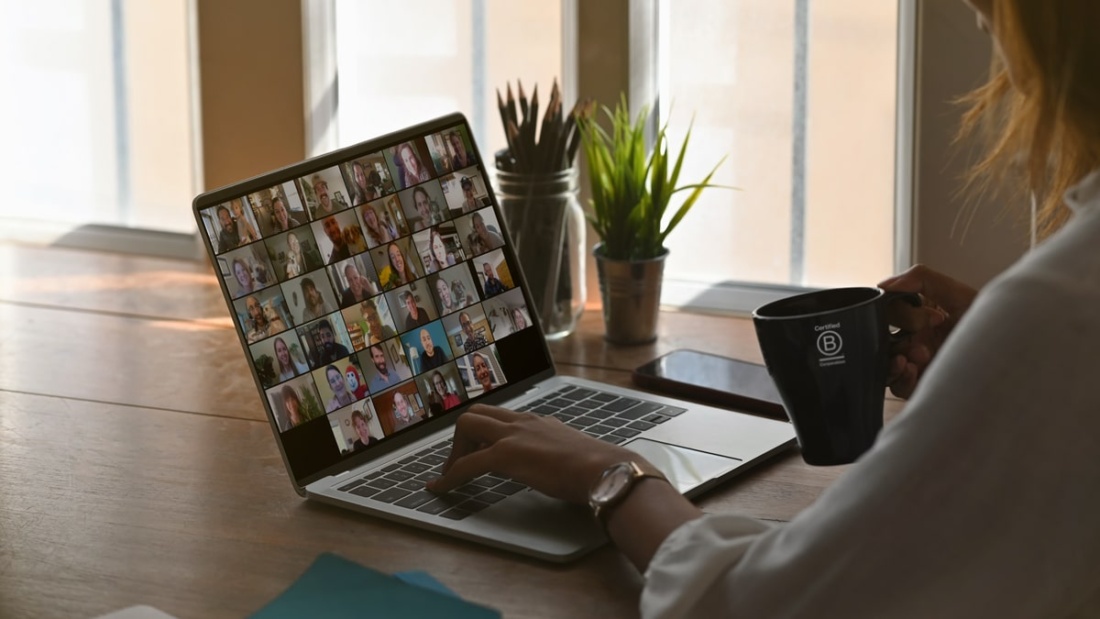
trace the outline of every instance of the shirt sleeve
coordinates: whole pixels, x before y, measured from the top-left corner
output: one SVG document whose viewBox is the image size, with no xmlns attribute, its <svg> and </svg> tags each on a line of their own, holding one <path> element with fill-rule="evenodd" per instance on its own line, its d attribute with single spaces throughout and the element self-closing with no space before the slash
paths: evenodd
<svg viewBox="0 0 1100 619">
<path fill-rule="evenodd" d="M 663 542 L 651 563 L 646 575 L 647 582 L 641 602 L 642 616 L 653 619 L 692 616 L 724 616 L 729 614 L 730 609 L 721 606 L 721 600 L 712 600 L 713 590 L 722 587 L 726 574 L 738 564 L 747 550 L 767 527 L 763 522 L 743 516 L 709 514 L 684 524 L 677 529 Z"/>
<path fill-rule="evenodd" d="M 649 565 L 640 614 L 649 619 L 679 617 L 1053 617 L 1100 612 L 1100 395 L 1100 321 L 1095 317 L 1100 301 L 1100 259 L 1081 259 L 1096 252 L 1092 241 L 1077 252 L 1053 249 L 1004 277 L 981 294 L 925 376 L 902 416 L 884 429 L 874 447 L 808 508 L 785 525 L 770 527 L 739 515 L 709 515 L 678 528 L 663 543 Z"/>
</svg>

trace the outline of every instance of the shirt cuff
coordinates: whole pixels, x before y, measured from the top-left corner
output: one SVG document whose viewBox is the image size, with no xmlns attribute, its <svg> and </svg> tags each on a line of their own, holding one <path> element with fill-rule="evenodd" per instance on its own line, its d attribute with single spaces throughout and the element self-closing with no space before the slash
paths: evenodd
<svg viewBox="0 0 1100 619">
<path fill-rule="evenodd" d="M 767 523 L 745 516 L 728 514 L 706 514 L 702 517 L 686 522 L 675 530 L 662 542 L 646 570 L 646 584 L 641 596 L 640 615 L 646 619 L 699 616 L 698 612 L 706 610 L 699 605 L 715 587 L 722 587 L 720 582 L 728 571 L 737 564 L 756 538 L 771 528 Z"/>
</svg>

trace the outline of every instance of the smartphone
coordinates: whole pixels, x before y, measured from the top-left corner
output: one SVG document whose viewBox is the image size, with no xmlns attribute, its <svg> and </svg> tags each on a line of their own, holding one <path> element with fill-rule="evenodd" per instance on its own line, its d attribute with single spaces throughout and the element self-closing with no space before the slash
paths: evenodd
<svg viewBox="0 0 1100 619">
<path fill-rule="evenodd" d="M 635 368 L 632 374 L 633 381 L 638 386 L 701 403 L 779 418 L 787 418 L 780 396 L 765 366 L 759 364 L 681 348 Z"/>
</svg>

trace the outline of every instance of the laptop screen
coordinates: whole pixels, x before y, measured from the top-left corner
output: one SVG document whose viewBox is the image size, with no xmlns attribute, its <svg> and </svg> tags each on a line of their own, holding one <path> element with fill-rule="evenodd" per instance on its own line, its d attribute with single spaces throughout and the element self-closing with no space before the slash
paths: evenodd
<svg viewBox="0 0 1100 619">
<path fill-rule="evenodd" d="M 376 141 L 364 143 L 196 198 L 196 214 L 256 379 L 293 476 L 299 481 L 461 410 L 466 405 L 553 367 L 528 303 L 480 157 L 463 117 L 456 115 Z"/>
</svg>

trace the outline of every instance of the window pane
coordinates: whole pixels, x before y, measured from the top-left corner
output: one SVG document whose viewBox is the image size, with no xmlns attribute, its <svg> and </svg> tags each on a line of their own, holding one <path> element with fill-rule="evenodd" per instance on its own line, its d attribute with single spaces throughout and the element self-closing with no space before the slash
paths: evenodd
<svg viewBox="0 0 1100 619">
<path fill-rule="evenodd" d="M 79 224 L 100 223 L 189 232 L 195 228 L 188 206 L 196 185 L 194 180 L 188 56 L 187 0 L 144 2 L 137 0 L 41 0 L 0 3 L 0 82 L 12 87 L 0 102 L 0 179 L 9 195 L 0 205 L 0 217 Z"/>
<path fill-rule="evenodd" d="M 338 85 L 338 142 L 345 146 L 443 114 L 461 110 L 470 121 L 482 150 L 488 156 L 506 145 L 493 91 L 520 78 L 528 89 L 537 83 L 544 103 L 553 79 L 562 77 L 562 11 L 560 2 L 509 2 L 505 0 L 428 0 L 412 3 L 336 0 L 336 25 Z M 370 24 L 363 37 L 363 24 Z"/>
<path fill-rule="evenodd" d="M 694 115 L 695 123 L 683 179 L 694 182 L 702 178 L 724 154 L 727 158 L 715 178 L 716 183 L 737 186 L 739 191 L 710 189 L 669 240 L 668 279 L 708 283 L 728 281 L 815 286 L 874 283 L 893 270 L 897 3 L 879 0 L 742 0 L 720 3 L 698 0 L 665 1 L 661 8 L 662 114 L 671 114 L 670 134 L 678 145 Z"/>
</svg>

